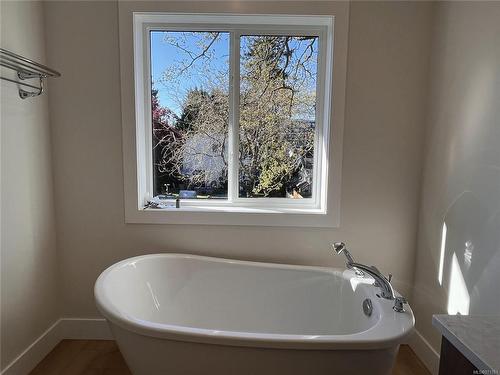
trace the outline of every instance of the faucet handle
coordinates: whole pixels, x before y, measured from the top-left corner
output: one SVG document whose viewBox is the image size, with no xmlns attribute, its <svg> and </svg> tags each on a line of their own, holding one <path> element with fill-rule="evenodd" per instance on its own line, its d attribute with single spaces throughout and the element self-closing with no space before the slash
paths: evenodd
<svg viewBox="0 0 500 375">
<path fill-rule="evenodd" d="M 391 282 L 393 274 L 392 276 L 392 274 L 388 274 L 388 281 Z"/>
<path fill-rule="evenodd" d="M 403 296 L 399 296 L 394 298 L 394 303 L 393 310 L 397 312 L 405 312 L 404 305 L 408 303 L 406 299 L 407 298 L 401 297 Z"/>
</svg>

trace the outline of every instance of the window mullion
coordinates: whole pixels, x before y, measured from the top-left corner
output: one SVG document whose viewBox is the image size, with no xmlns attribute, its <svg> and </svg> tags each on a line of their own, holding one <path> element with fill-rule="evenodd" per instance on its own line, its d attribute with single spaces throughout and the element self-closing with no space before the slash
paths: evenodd
<svg viewBox="0 0 500 375">
<path fill-rule="evenodd" d="M 238 197 L 238 186 L 239 148 L 239 113 L 240 85 L 239 78 L 240 74 L 239 70 L 240 46 L 240 31 L 232 31 L 230 38 L 230 62 L 229 113 L 230 118 L 229 122 L 228 143 L 229 154 L 228 167 L 228 200 L 234 202 Z"/>
</svg>

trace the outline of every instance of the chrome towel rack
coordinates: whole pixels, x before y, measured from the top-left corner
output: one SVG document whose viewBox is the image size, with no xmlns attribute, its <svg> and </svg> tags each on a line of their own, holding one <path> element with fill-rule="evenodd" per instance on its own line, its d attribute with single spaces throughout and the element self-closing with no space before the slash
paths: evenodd
<svg viewBox="0 0 500 375">
<path fill-rule="evenodd" d="M 0 76 L 0 79 L 14 83 L 20 86 L 19 89 L 19 96 L 23 99 L 38 96 L 44 92 L 44 79 L 51 77 L 58 77 L 62 75 L 59 72 L 39 63 L 2 48 L 0 48 L 0 65 L 7 68 L 14 70 L 16 73 L 18 80 L 2 76 Z M 38 85 L 22 81 L 33 79 L 38 80 Z M 28 88 L 26 91 L 23 87 Z"/>
</svg>

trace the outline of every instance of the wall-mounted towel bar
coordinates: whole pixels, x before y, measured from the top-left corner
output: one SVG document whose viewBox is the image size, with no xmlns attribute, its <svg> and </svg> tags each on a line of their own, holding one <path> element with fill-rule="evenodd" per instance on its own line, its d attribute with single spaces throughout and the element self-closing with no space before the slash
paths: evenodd
<svg viewBox="0 0 500 375">
<path fill-rule="evenodd" d="M 7 68 L 14 70 L 16 73 L 18 80 L 2 76 L 0 76 L 0 79 L 18 84 L 19 86 L 19 96 L 24 99 L 42 94 L 44 87 L 44 79 L 51 77 L 60 77 L 60 73 L 46 66 L 2 48 L 0 48 L 0 65 Z M 22 82 L 29 79 L 38 79 L 38 85 Z M 28 88 L 34 90 L 26 90 L 22 87 Z"/>
</svg>

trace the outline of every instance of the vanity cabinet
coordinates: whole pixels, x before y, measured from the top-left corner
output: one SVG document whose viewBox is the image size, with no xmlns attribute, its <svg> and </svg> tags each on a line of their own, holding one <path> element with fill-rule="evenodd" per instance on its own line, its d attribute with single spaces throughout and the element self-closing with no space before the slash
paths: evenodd
<svg viewBox="0 0 500 375">
<path fill-rule="evenodd" d="M 500 316 L 474 316 L 452 315 L 433 315 L 433 325 L 439 330 L 442 335 L 442 339 L 439 370 L 439 375 L 500 375 Z"/>
</svg>

